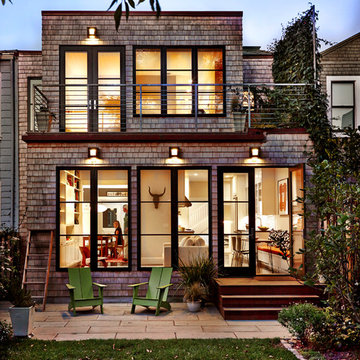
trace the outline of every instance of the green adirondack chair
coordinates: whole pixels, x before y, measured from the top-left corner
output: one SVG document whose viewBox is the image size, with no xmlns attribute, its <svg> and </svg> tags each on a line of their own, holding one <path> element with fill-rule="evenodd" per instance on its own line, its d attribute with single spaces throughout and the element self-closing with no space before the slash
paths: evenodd
<svg viewBox="0 0 360 360">
<path fill-rule="evenodd" d="M 163 268 L 159 267 L 153 268 L 150 277 L 149 282 L 145 282 L 131 285 L 128 285 L 133 288 L 133 297 L 131 311 L 132 315 L 135 311 L 136 305 L 140 305 L 147 308 L 151 306 L 156 307 L 156 311 L 155 316 L 159 315 L 161 307 L 165 308 L 170 311 L 172 306 L 167 302 L 167 298 L 169 287 L 173 285 L 170 282 L 172 274 L 173 268 Z M 138 297 L 138 291 L 140 286 L 146 285 L 148 284 L 147 292 L 145 297 Z"/>
<path fill-rule="evenodd" d="M 92 282 L 90 268 L 68 268 L 69 282 L 71 284 L 65 284 L 69 290 L 70 294 L 70 302 L 68 306 L 69 311 L 73 308 L 73 314 L 76 315 L 76 307 L 92 306 L 94 310 L 94 308 L 100 304 L 101 313 L 103 314 L 103 288 L 107 287 L 105 285 Z M 98 297 L 94 297 L 93 292 L 93 285 L 98 286 Z"/>
</svg>

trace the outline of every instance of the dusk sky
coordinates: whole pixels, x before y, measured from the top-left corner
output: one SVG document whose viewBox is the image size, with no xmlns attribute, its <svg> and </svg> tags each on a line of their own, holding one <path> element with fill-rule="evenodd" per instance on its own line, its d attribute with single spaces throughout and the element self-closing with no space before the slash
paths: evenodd
<svg viewBox="0 0 360 360">
<path fill-rule="evenodd" d="M 274 39 L 281 37 L 281 24 L 285 25 L 300 12 L 309 8 L 309 0 L 213 0 L 160 0 L 163 11 L 243 11 L 244 23 L 243 21 L 244 45 L 257 45 L 265 49 Z M 13 6 L 7 0 L 5 6 L 0 5 L 0 50 L 18 49 L 23 50 L 41 50 L 41 10 L 106 10 L 112 0 L 13 0 Z M 333 42 L 339 42 L 355 34 L 360 32 L 360 0 L 314 0 L 313 3 L 319 12 L 319 36 Z M 140 10 L 149 10 L 148 1 L 137 8 Z"/>
</svg>

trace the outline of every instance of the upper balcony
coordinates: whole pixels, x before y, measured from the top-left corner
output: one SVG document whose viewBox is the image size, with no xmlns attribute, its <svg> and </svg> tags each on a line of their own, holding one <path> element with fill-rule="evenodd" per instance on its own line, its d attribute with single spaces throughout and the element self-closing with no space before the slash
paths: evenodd
<svg viewBox="0 0 360 360">
<path fill-rule="evenodd" d="M 301 103 L 309 101 L 306 89 L 309 85 L 303 84 L 123 84 L 104 79 L 101 84 L 72 83 L 51 85 L 33 85 L 30 113 L 32 118 L 31 132 L 98 133 L 216 133 L 244 133 L 249 129 L 288 128 L 295 127 Z"/>
</svg>

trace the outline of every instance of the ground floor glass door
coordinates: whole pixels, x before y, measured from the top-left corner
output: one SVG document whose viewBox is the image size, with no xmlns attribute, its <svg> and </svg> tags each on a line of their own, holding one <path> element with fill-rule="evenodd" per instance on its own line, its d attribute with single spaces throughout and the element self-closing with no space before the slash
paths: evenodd
<svg viewBox="0 0 360 360">
<path fill-rule="evenodd" d="M 248 168 L 246 169 L 240 168 L 234 169 L 219 169 L 219 237 L 224 241 L 220 241 L 219 252 L 219 264 L 222 269 L 223 275 L 232 276 L 251 276 L 255 274 L 255 218 L 254 195 L 254 169 Z"/>
</svg>

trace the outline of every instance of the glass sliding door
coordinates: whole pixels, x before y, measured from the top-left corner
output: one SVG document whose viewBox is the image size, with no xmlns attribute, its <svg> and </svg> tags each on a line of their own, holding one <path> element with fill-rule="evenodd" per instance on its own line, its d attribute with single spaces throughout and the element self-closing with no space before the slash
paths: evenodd
<svg viewBox="0 0 360 360">
<path fill-rule="evenodd" d="M 254 274 L 255 266 L 254 237 L 254 226 L 255 222 L 254 215 L 254 191 L 253 182 L 254 174 L 253 169 L 245 169 L 232 171 L 222 170 L 219 171 L 219 231 L 220 235 L 219 254 L 219 263 L 226 275 L 250 275 Z"/>
<path fill-rule="evenodd" d="M 304 249 L 304 207 L 303 203 L 300 199 L 304 197 L 304 168 L 302 164 L 298 166 L 290 169 L 291 189 L 291 228 L 292 248 L 293 262 L 292 266 L 299 271 L 300 274 L 304 274 L 305 271 L 304 266 L 304 254 L 299 251 L 300 249 Z"/>
<path fill-rule="evenodd" d="M 123 49 L 118 47 L 110 46 L 62 46 L 60 49 L 60 75 L 61 79 L 60 90 L 60 130 L 68 132 L 117 132 L 125 130 L 125 120 L 123 121 L 125 114 L 125 92 L 121 85 L 124 81 L 123 74 L 124 62 Z"/>
</svg>

